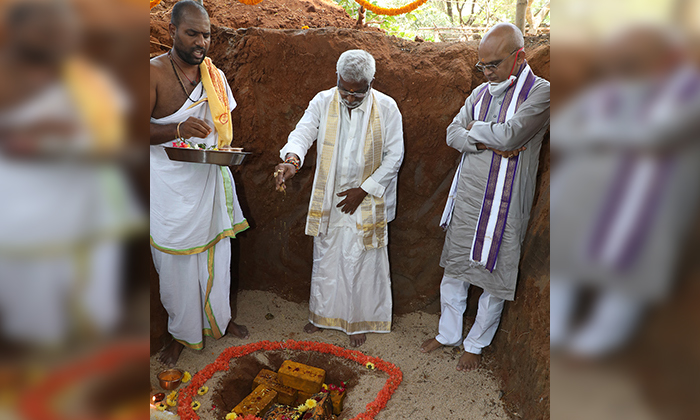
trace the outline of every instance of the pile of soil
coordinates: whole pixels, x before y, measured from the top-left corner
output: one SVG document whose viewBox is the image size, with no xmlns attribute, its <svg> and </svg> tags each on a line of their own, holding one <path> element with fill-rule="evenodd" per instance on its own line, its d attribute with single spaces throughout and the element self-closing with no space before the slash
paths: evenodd
<svg viewBox="0 0 700 420">
<path fill-rule="evenodd" d="M 246 5 L 235 0 L 206 0 L 204 4 L 209 14 L 212 25 L 235 29 L 253 27 L 277 29 L 301 29 L 304 25 L 313 28 L 330 27 L 367 29 L 376 31 L 376 28 L 358 28 L 356 24 L 356 18 L 350 17 L 341 6 L 330 0 L 265 0 L 253 6 Z M 151 56 L 168 50 L 164 45 L 171 45 L 168 33 L 168 24 L 170 20 L 170 11 L 177 0 L 164 0 L 151 10 Z"/>
</svg>

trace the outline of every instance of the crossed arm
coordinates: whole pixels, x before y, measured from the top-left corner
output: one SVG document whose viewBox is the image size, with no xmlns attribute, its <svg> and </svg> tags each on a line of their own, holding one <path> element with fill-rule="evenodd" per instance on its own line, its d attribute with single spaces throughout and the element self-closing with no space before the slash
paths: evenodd
<svg viewBox="0 0 700 420">
<path fill-rule="evenodd" d="M 549 121 L 549 85 L 545 84 L 533 88 L 527 100 L 519 107 L 517 112 L 507 121 L 502 123 L 478 121 L 473 118 L 471 110 L 476 94 L 472 94 L 467 100 L 447 130 L 447 145 L 465 153 L 475 153 L 479 151 L 488 149 L 504 157 L 512 157 L 526 149 L 526 143 Z"/>
</svg>

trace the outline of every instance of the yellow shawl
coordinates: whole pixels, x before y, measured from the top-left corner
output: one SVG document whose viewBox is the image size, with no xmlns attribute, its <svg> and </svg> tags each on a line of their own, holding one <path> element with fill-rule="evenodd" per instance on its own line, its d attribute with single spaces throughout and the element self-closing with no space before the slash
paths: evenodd
<svg viewBox="0 0 700 420">
<path fill-rule="evenodd" d="M 230 119 L 230 106 L 226 88 L 226 80 L 214 65 L 209 57 L 206 57 L 200 65 L 201 80 L 204 88 L 207 93 L 207 99 L 215 127 L 218 134 L 218 148 L 228 147 L 231 143 L 233 135 L 232 123 Z"/>
<path fill-rule="evenodd" d="M 329 108 L 322 150 L 312 194 L 306 229 L 306 234 L 312 236 L 318 236 L 322 217 L 324 213 L 323 205 L 330 170 L 339 128 L 339 102 L 337 89 Z M 360 205 L 362 224 L 356 227 L 363 233 L 363 242 L 366 249 L 380 248 L 387 245 L 387 226 L 384 199 L 368 194 Z M 375 98 L 373 98 L 366 135 L 365 134 L 363 182 L 380 166 L 382 157 L 383 138 L 381 132 L 381 124 Z M 325 209 L 326 213 L 330 209 Z"/>
</svg>

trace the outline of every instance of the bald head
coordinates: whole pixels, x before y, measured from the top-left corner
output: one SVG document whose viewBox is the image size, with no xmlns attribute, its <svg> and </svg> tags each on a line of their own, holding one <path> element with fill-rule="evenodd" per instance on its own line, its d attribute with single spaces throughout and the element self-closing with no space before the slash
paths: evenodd
<svg viewBox="0 0 700 420">
<path fill-rule="evenodd" d="M 193 15 L 206 17 L 207 19 L 209 18 L 208 13 L 204 7 L 200 4 L 192 0 L 181 0 L 175 4 L 172 10 L 171 17 L 171 23 L 176 27 L 178 27 L 182 21 L 185 15 Z"/>
<path fill-rule="evenodd" d="M 479 65 L 483 67 L 484 74 L 488 81 L 492 83 L 499 83 L 508 79 L 512 74 L 516 74 L 518 69 L 524 61 L 524 53 L 522 49 L 524 45 L 524 41 L 522 33 L 517 27 L 509 23 L 500 23 L 495 25 L 485 34 L 480 43 L 479 48 Z"/>
<path fill-rule="evenodd" d="M 480 42 L 480 50 L 483 48 L 488 48 L 501 53 L 505 52 L 507 54 L 513 51 L 524 47 L 524 40 L 522 32 L 515 25 L 508 23 L 498 23 L 488 30 Z"/>
</svg>

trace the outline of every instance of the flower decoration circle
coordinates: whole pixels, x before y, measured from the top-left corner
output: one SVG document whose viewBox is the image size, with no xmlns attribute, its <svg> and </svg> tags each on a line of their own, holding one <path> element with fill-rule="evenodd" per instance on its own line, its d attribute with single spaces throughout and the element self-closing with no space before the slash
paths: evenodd
<svg viewBox="0 0 700 420">
<path fill-rule="evenodd" d="M 346 349 L 332 344 L 306 341 L 296 341 L 291 339 L 282 342 L 262 341 L 241 346 L 231 347 L 222 351 L 215 361 L 196 373 L 189 384 L 180 391 L 180 398 L 178 398 L 178 414 L 182 420 L 199 420 L 200 418 L 195 411 L 194 404 L 199 408 L 199 403 L 193 400 L 198 391 L 215 373 L 229 369 L 231 359 L 238 358 L 261 350 L 266 351 L 285 350 L 312 351 L 329 354 L 351 360 L 365 367 L 369 362 L 378 369 L 390 375 L 374 400 L 365 406 L 366 410 L 350 420 L 372 420 L 385 406 L 402 381 L 403 375 L 400 369 L 393 364 L 376 357 L 366 355 L 356 350 Z M 259 420 L 259 418 L 252 416 L 246 416 L 243 420 Z M 303 404 L 299 409 L 307 405 Z"/>
</svg>

